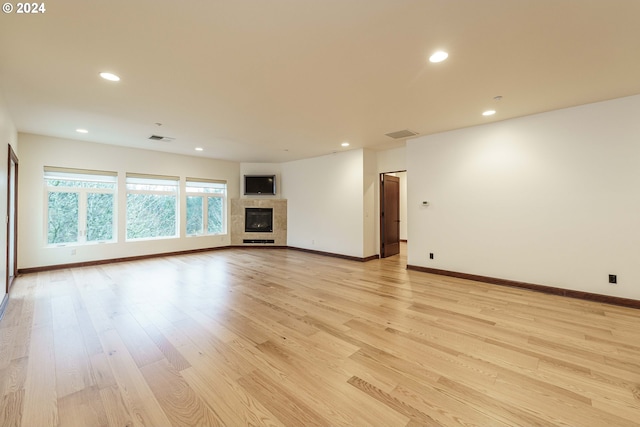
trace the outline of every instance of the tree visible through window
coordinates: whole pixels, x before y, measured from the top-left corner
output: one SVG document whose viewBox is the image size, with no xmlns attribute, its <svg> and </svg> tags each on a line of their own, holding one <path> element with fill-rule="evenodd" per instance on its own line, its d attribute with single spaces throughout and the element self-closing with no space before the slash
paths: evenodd
<svg viewBox="0 0 640 427">
<path fill-rule="evenodd" d="M 48 236 L 47 243 L 51 244 L 55 244 L 77 242 L 79 239 L 79 193 L 73 192 L 51 191 L 48 194 Z"/>
<path fill-rule="evenodd" d="M 128 174 L 126 179 L 127 191 L 127 223 L 126 236 L 127 240 L 138 239 L 147 239 L 165 237 L 178 237 L 178 178 L 168 177 L 150 177 L 142 175 Z"/>
<path fill-rule="evenodd" d="M 186 204 L 187 208 L 186 217 L 187 217 L 186 230 L 187 235 L 222 234 L 226 233 L 226 210 L 225 206 L 226 194 L 226 182 L 194 179 L 187 177 L 186 187 L 187 197 Z"/>
<path fill-rule="evenodd" d="M 44 179 L 46 202 L 45 212 L 46 230 L 46 244 L 51 245 L 79 244 L 116 241 L 116 220 L 118 212 L 116 201 L 117 173 L 45 167 Z M 178 237 L 180 228 L 179 203 L 179 178 L 136 174 L 126 174 L 126 240 L 136 240 Z M 186 234 L 190 236 L 226 234 L 226 181 L 186 178 Z"/>
<path fill-rule="evenodd" d="M 114 241 L 116 174 L 111 172 L 77 170 L 46 167 L 44 174 L 44 181 L 47 198 L 46 210 L 47 232 L 46 243 L 52 245 L 110 241 Z"/>
</svg>

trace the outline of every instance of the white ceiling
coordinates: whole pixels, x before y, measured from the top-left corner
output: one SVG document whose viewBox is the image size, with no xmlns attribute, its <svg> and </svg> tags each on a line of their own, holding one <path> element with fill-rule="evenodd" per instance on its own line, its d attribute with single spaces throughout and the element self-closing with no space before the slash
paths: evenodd
<svg viewBox="0 0 640 427">
<path fill-rule="evenodd" d="M 59 0 L 45 2 L 46 13 L 38 15 L 1 14 L 0 19 L 0 92 L 19 131 L 23 132 L 246 162 L 278 162 L 321 155 L 341 150 L 340 143 L 350 141 L 352 148 L 384 149 L 404 144 L 384 134 L 408 128 L 421 135 L 640 93 L 640 0 L 107 0 Z M 426 58 L 439 48 L 450 52 L 449 60 L 439 64 L 430 64 Z M 116 84 L 98 78 L 100 71 L 113 71 L 123 79 Z M 175 138 L 173 142 L 149 142 L 152 133 Z M 491 107 L 498 112 L 488 119 L 480 113 Z M 75 132 L 76 127 L 90 130 L 86 136 Z M 194 151 L 196 146 L 204 147 L 202 154 Z"/>
</svg>

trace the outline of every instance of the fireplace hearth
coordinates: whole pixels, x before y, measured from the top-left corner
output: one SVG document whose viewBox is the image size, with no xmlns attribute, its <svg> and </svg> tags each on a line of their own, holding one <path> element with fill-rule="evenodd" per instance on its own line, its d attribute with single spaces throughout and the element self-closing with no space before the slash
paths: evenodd
<svg viewBox="0 0 640 427">
<path fill-rule="evenodd" d="M 245 232 L 250 232 L 269 233 L 273 232 L 273 208 L 245 208 Z"/>
</svg>

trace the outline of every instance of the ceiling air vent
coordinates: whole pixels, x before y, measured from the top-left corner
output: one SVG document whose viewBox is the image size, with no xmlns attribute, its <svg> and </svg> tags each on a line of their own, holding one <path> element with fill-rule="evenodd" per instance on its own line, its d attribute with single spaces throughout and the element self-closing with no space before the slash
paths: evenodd
<svg viewBox="0 0 640 427">
<path fill-rule="evenodd" d="M 417 135 L 418 135 L 418 133 L 407 129 L 403 130 L 402 130 L 385 134 L 387 136 L 396 139 L 402 139 Z"/>
<path fill-rule="evenodd" d="M 164 136 L 156 135 L 151 135 L 148 139 L 153 141 L 157 141 L 170 142 L 175 140 L 175 138 L 168 137 Z"/>
</svg>

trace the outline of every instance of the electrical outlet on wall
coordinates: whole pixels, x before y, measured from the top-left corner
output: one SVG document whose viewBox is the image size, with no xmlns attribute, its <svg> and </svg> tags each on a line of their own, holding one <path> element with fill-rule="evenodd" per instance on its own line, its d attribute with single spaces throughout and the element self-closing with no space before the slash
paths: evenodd
<svg viewBox="0 0 640 427">
<path fill-rule="evenodd" d="M 617 275 L 613 274 L 609 274 L 609 283 L 612 284 L 617 284 Z"/>
</svg>

